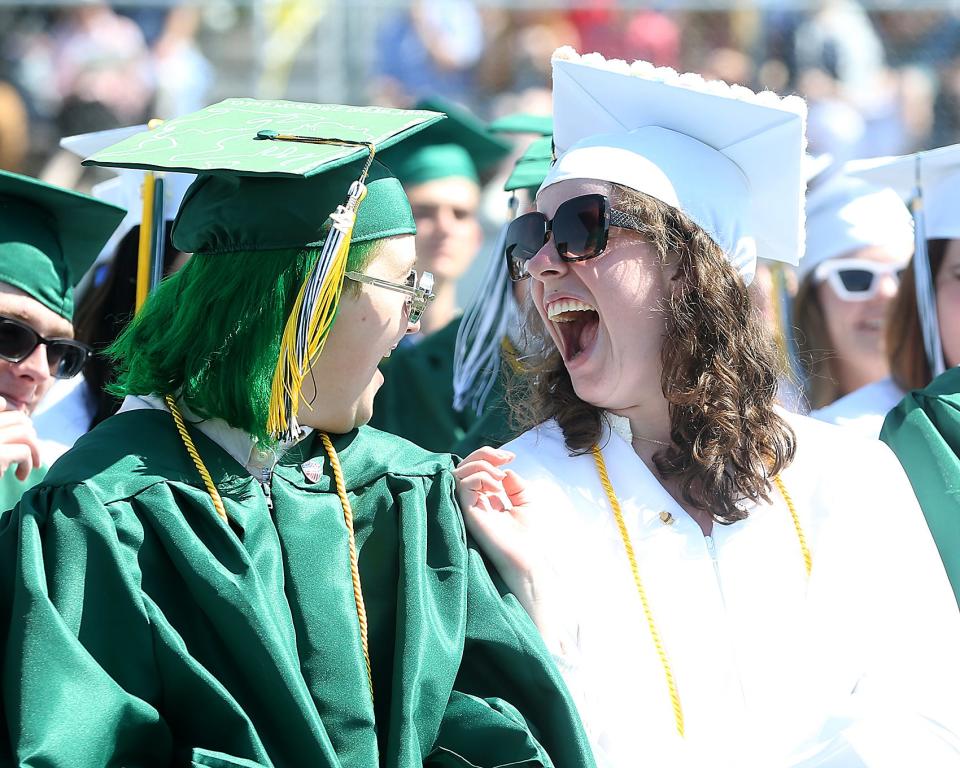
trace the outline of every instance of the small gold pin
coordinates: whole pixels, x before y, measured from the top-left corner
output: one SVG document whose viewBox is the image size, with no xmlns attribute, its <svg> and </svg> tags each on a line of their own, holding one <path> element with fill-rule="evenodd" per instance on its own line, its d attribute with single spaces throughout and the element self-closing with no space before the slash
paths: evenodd
<svg viewBox="0 0 960 768">
<path fill-rule="evenodd" d="M 675 522 L 672 514 L 665 510 L 659 512 L 659 517 L 662 522 L 667 525 L 671 525 Z"/>
</svg>

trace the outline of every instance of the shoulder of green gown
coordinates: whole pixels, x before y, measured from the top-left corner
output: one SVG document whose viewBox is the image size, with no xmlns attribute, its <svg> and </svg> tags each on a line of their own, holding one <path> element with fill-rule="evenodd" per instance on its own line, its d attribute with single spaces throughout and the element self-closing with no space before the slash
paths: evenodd
<svg viewBox="0 0 960 768">
<path fill-rule="evenodd" d="M 52 467 L 38 487 L 64 487 L 82 483 L 90 487 L 102 503 L 130 497 L 155 484 L 172 480 L 196 485 L 199 481 L 195 466 L 187 453 L 170 413 L 163 410 L 139 409 L 119 413 L 107 419 L 82 437 Z M 216 478 L 240 475 L 244 470 L 227 453 L 193 427 L 189 432 L 211 474 Z"/>
<path fill-rule="evenodd" d="M 81 438 L 50 470 L 40 486 L 59 487 L 82 483 L 90 487 L 103 503 L 130 497 L 155 484 L 174 481 L 197 486 L 200 482 L 196 467 L 187 452 L 170 414 L 161 410 L 142 409 L 120 413 L 109 418 Z M 402 438 L 366 426 L 346 435 L 333 436 L 333 443 L 339 455 L 350 487 L 366 485 L 385 475 L 398 475 L 432 477 L 453 467 L 449 454 L 431 453 Z M 189 432 L 207 468 L 218 485 L 233 478 L 246 479 L 246 471 L 233 458 L 196 428 L 190 428 Z M 310 438 L 282 458 L 280 463 L 301 462 L 315 455 L 322 456 L 325 450 L 319 440 Z"/>
<path fill-rule="evenodd" d="M 386 475 L 432 477 L 454 468 L 451 454 L 431 452 L 397 435 L 364 425 L 358 431 L 354 440 L 342 452 L 342 459 L 352 484 L 367 482 Z M 339 452 L 338 441 L 333 441 Z"/>
</svg>

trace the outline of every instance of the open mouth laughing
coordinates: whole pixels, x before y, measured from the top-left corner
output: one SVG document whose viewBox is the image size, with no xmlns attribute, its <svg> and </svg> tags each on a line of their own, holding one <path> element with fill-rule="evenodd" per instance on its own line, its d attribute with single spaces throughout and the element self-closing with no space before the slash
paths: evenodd
<svg viewBox="0 0 960 768">
<path fill-rule="evenodd" d="M 562 297 L 548 303 L 545 307 L 548 318 L 554 327 L 555 337 L 559 339 L 560 352 L 566 364 L 572 362 L 591 349 L 597 337 L 599 326 L 599 317 L 596 308 L 579 299 Z"/>
</svg>

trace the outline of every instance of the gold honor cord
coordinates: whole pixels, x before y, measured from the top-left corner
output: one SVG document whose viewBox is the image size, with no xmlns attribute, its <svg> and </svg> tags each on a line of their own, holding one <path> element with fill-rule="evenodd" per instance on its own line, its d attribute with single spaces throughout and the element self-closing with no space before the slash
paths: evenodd
<svg viewBox="0 0 960 768">
<path fill-rule="evenodd" d="M 640 574 L 633 547 L 622 513 L 619 502 L 608 475 L 601 449 L 597 444 L 591 448 L 601 483 L 605 491 L 616 521 L 626 552 L 633 577 L 652 639 L 664 673 L 672 705 L 677 732 L 682 738 L 684 735 L 684 719 L 678 691 L 668 658 L 654 620 Z"/>
<path fill-rule="evenodd" d="M 373 700 L 372 672 L 368 642 L 368 623 L 361 586 L 354 530 L 352 508 L 348 499 L 341 467 L 336 451 L 328 435 L 321 432 L 320 435 L 331 466 L 337 494 L 341 504 L 348 533 L 350 567 L 362 647 L 371 699 Z M 212 500 L 218 516 L 227 524 L 228 519 L 221 497 L 190 436 L 183 417 L 172 396 L 166 395 L 164 399 L 172 415 L 182 442 L 196 467 Z"/>
<path fill-rule="evenodd" d="M 205 466 L 186 427 L 183 417 L 172 396 L 166 395 L 164 400 L 174 419 L 178 433 L 190 457 L 193 461 L 202 479 L 206 489 L 212 500 L 215 509 L 218 515 L 225 524 L 229 524 L 229 520 L 224 507 L 222 500 L 209 472 Z"/>
<path fill-rule="evenodd" d="M 373 692 L 372 673 L 368 642 L 368 627 L 367 618 L 360 580 L 358 561 L 354 530 L 352 508 L 348 499 L 339 458 L 327 433 L 321 432 L 320 436 L 329 460 L 336 485 L 336 489 L 343 510 L 345 523 L 348 531 L 350 565 L 357 615 L 371 698 L 373 701 Z"/>
<path fill-rule="evenodd" d="M 664 673 L 673 710 L 676 728 L 679 735 L 684 737 L 684 719 L 679 695 L 672 669 L 656 625 L 640 575 L 636 557 L 617 496 L 610 481 L 602 451 L 598 445 L 594 445 L 591 450 L 601 483 L 613 512 L 618 529 L 622 539 L 633 577 L 652 639 Z M 798 538 L 808 578 L 812 568 L 812 559 L 801 524 L 792 499 L 779 475 L 772 481 L 783 497 L 790 512 Z"/>
</svg>

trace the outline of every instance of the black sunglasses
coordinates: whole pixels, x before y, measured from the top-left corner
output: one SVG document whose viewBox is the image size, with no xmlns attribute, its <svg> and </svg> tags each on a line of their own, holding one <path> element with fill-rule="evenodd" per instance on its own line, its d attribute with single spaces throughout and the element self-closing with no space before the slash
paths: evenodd
<svg viewBox="0 0 960 768">
<path fill-rule="evenodd" d="M 20 363 L 32 354 L 39 344 L 44 344 L 47 348 L 47 356 L 52 376 L 59 379 L 68 379 L 79 374 L 91 353 L 91 349 L 87 345 L 71 339 L 59 338 L 44 338 L 28 325 L 13 318 L 0 316 L 0 358 L 13 363 Z"/>
<path fill-rule="evenodd" d="M 643 232 L 643 227 L 635 217 L 611 207 L 607 198 L 601 194 L 588 194 L 570 199 L 559 205 L 552 219 L 539 212 L 526 213 L 513 220 L 507 228 L 504 250 L 509 275 L 514 282 L 528 278 L 527 263 L 547 242 L 552 234 L 558 255 L 564 262 L 576 262 L 598 257 L 606 248 L 610 227 L 614 226 Z"/>
</svg>

